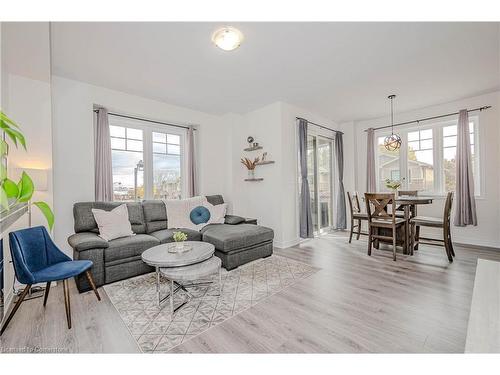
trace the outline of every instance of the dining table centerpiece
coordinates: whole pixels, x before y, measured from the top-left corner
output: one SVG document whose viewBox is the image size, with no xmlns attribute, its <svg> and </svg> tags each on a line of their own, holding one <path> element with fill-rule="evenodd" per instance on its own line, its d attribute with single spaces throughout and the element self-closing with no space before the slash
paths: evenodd
<svg viewBox="0 0 500 375">
<path fill-rule="evenodd" d="M 400 180 L 385 179 L 385 185 L 386 187 L 394 192 L 396 192 L 401 186 L 404 180 L 404 178 Z"/>
</svg>

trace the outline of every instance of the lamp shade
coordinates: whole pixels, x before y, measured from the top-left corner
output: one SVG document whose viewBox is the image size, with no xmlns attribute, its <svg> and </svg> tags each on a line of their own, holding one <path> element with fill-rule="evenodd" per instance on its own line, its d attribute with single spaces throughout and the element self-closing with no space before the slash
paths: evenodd
<svg viewBox="0 0 500 375">
<path fill-rule="evenodd" d="M 12 177 L 17 181 L 21 176 L 23 171 L 29 175 L 33 182 L 36 191 L 47 191 L 48 187 L 48 171 L 45 169 L 21 168 L 14 168 Z"/>
</svg>

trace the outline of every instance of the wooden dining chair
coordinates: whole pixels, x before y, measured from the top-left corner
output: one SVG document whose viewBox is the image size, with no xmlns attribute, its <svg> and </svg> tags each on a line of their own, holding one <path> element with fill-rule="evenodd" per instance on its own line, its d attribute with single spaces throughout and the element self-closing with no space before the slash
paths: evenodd
<svg viewBox="0 0 500 375">
<path fill-rule="evenodd" d="M 355 227 L 357 230 L 357 235 L 356 239 L 359 240 L 361 234 L 367 235 L 361 232 L 361 225 L 363 220 L 368 220 L 368 216 L 366 213 L 362 213 L 360 206 L 359 197 L 357 192 L 353 192 L 352 195 L 347 191 L 347 195 L 349 203 L 351 220 L 351 226 L 350 230 L 349 243 L 351 243 Z M 353 224 L 356 220 L 357 224 Z"/>
<path fill-rule="evenodd" d="M 398 194 L 397 192 L 398 197 L 403 196 L 409 196 L 414 197 L 418 196 L 418 190 L 398 190 Z M 396 209 L 396 216 L 399 217 L 404 218 L 404 205 L 399 205 Z M 410 218 L 417 216 L 417 205 L 411 205 L 410 208 Z M 415 238 L 418 239 L 420 234 L 420 229 L 418 226 L 416 229 Z M 418 250 L 418 242 L 416 242 L 414 250 Z"/>
<path fill-rule="evenodd" d="M 397 218 L 395 214 L 396 212 L 395 193 L 365 193 L 365 200 L 368 219 L 368 255 L 371 256 L 372 243 L 379 240 L 392 242 L 393 250 L 393 260 L 396 261 L 397 231 L 401 228 L 405 228 L 405 220 L 402 218 Z M 379 234 L 379 229 L 386 229 L 391 231 L 391 236 Z M 405 246 L 405 242 L 406 234 L 405 234 L 402 241 L 402 245 Z"/>
<path fill-rule="evenodd" d="M 413 247 L 419 243 L 437 246 L 444 246 L 449 262 L 453 262 L 453 258 L 455 254 L 452 243 L 451 236 L 451 224 L 450 219 L 453 200 L 453 192 L 448 192 L 444 207 L 443 218 L 416 216 L 410 220 L 411 234 L 411 252 L 413 253 Z M 421 227 L 425 227 L 442 228 L 443 239 L 419 237 L 416 236 L 416 231 Z"/>
</svg>

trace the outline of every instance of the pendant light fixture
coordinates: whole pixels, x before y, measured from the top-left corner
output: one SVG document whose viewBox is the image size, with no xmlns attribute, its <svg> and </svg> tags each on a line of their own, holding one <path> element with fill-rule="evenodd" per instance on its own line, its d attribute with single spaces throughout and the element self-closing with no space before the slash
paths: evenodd
<svg viewBox="0 0 500 375">
<path fill-rule="evenodd" d="M 398 134 L 394 134 L 394 117 L 393 100 L 397 96 L 393 94 L 388 96 L 388 99 L 390 99 L 391 105 L 391 135 L 384 138 L 384 147 L 389 151 L 394 151 L 398 150 L 401 146 L 402 141 L 400 136 Z"/>
</svg>

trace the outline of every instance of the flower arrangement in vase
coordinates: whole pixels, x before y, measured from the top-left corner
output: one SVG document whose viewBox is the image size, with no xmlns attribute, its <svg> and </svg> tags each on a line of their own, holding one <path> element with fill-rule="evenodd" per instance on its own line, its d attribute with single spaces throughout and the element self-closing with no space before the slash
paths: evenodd
<svg viewBox="0 0 500 375">
<path fill-rule="evenodd" d="M 256 157 L 253 161 L 245 157 L 246 158 L 241 158 L 240 161 L 246 167 L 248 171 L 248 178 L 250 179 L 254 179 L 255 177 L 255 173 L 254 175 L 255 168 L 261 159 L 259 157 Z"/>
<path fill-rule="evenodd" d="M 404 178 L 400 180 L 396 180 L 386 179 L 385 182 L 385 186 L 389 189 L 390 189 L 394 192 L 396 192 L 401 186 L 404 180 Z"/>
<path fill-rule="evenodd" d="M 182 252 L 184 248 L 184 241 L 186 241 L 188 237 L 186 236 L 188 235 L 180 231 L 177 231 L 173 233 L 173 238 L 175 242 L 175 247 L 176 251 Z"/>
</svg>

